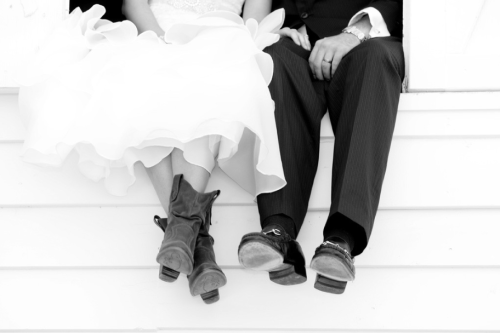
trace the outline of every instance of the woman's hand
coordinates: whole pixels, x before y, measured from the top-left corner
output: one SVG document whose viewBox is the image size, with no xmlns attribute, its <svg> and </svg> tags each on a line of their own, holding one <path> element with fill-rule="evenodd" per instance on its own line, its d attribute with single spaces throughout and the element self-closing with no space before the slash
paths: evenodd
<svg viewBox="0 0 500 333">
<path fill-rule="evenodd" d="M 122 11 L 126 18 L 134 23 L 138 29 L 139 33 L 146 31 L 151 30 L 158 34 L 158 36 L 162 36 L 165 33 L 158 23 L 148 4 L 148 0 L 124 0 L 123 3 Z"/>
<path fill-rule="evenodd" d="M 280 36 L 285 36 L 291 38 L 294 42 L 296 44 L 303 47 L 306 50 L 310 51 L 311 49 L 311 45 L 309 41 L 309 39 L 306 33 L 302 33 L 295 29 L 285 28 L 283 28 L 277 32 Z M 304 30 L 306 29 L 302 29 L 300 30 Z"/>
</svg>

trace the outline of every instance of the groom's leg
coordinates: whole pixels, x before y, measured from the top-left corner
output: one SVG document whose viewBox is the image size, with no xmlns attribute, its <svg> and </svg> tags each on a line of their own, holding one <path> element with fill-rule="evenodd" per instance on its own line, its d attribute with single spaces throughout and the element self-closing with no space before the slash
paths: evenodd
<svg viewBox="0 0 500 333">
<path fill-rule="evenodd" d="M 283 285 L 293 285 L 302 283 L 307 280 L 305 260 L 300 245 L 295 239 L 304 220 L 318 162 L 321 119 L 325 112 L 324 82 L 313 82 L 308 64 L 309 52 L 296 45 L 286 37 L 265 50 L 272 56 L 274 63 L 274 73 L 270 88 L 272 97 L 275 102 L 275 113 L 280 152 L 287 185 L 278 192 L 258 195 L 258 206 L 261 219 L 262 231 L 244 235 L 238 249 L 239 261 L 245 268 L 268 271 L 271 281 Z"/>
<path fill-rule="evenodd" d="M 404 77 L 404 57 L 400 39 L 392 37 L 374 38 L 354 48 L 341 62 L 328 88 L 327 101 L 330 116 L 335 136 L 335 144 L 332 181 L 332 200 L 329 218 L 324 230 L 325 239 L 337 236 L 351 242 L 352 255 L 359 255 L 366 246 L 372 230 L 374 220 L 378 207 L 381 189 L 385 173 L 396 117 L 402 81 Z"/>
<path fill-rule="evenodd" d="M 258 195 L 258 204 L 262 227 L 278 224 L 283 227 L 292 238 L 296 238 L 304 220 L 318 163 L 320 135 L 320 124 L 325 112 L 326 104 L 324 93 L 325 83 L 320 81 L 313 82 L 308 62 L 310 52 L 295 44 L 290 39 L 286 38 L 264 50 L 272 56 L 274 63 L 274 73 L 270 88 L 272 97 L 275 102 L 275 114 L 281 157 L 287 184 L 284 188 L 273 193 Z"/>
</svg>

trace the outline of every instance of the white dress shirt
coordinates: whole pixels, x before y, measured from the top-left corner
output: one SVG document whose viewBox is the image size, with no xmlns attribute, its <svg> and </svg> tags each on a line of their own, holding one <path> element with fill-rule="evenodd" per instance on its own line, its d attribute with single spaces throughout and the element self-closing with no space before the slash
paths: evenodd
<svg viewBox="0 0 500 333">
<path fill-rule="evenodd" d="M 386 37 L 390 36 L 387 26 L 383 17 L 380 12 L 376 9 L 372 7 L 368 7 L 355 14 L 349 22 L 348 27 L 353 25 L 360 20 L 363 16 L 368 15 L 372 27 L 369 34 L 372 38 L 379 37 Z"/>
</svg>

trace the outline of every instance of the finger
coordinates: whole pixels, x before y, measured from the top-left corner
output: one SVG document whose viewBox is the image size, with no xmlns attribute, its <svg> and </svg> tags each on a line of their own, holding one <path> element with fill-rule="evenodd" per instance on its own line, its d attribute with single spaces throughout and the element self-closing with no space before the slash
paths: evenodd
<svg viewBox="0 0 500 333">
<path fill-rule="evenodd" d="M 312 72 L 313 77 L 316 79 L 317 79 L 315 68 L 314 69 L 315 59 L 316 59 L 318 54 L 321 47 L 321 40 L 319 40 L 315 45 L 310 55 L 309 60 L 309 65 Z"/>
<path fill-rule="evenodd" d="M 307 50 L 309 50 L 310 52 L 311 48 L 311 44 L 309 38 L 309 36 L 307 35 L 305 35 L 306 40 Z"/>
<path fill-rule="evenodd" d="M 302 34 L 298 33 L 299 38 L 301 43 L 301 45 L 305 50 L 309 50 L 307 46 L 307 42 L 306 37 Z"/>
<path fill-rule="evenodd" d="M 322 72 L 323 76 L 326 80 L 330 80 L 331 78 L 331 63 L 335 53 L 335 49 L 331 48 L 330 48 L 325 51 L 325 52 L 324 56 L 322 60 Z"/>
<path fill-rule="evenodd" d="M 329 81 L 331 77 L 331 63 L 323 59 L 321 63 L 321 69 L 322 75 L 325 80 Z"/>
<path fill-rule="evenodd" d="M 278 34 L 282 36 L 289 36 L 290 29 L 286 27 L 287 28 L 283 28 L 278 31 Z"/>
<path fill-rule="evenodd" d="M 343 57 L 343 55 L 341 52 L 337 52 L 334 56 L 334 57 L 331 64 L 331 70 L 330 68 L 331 74 L 331 76 L 332 78 L 339 65 Z"/>
<path fill-rule="evenodd" d="M 323 69 L 323 61 L 325 53 L 325 52 L 324 48 L 320 47 L 313 61 L 313 71 L 315 74 L 317 79 L 320 80 L 324 80 Z M 326 63 L 324 63 L 328 66 L 330 64 Z"/>
<path fill-rule="evenodd" d="M 290 37 L 294 42 L 296 44 L 299 46 L 301 46 L 301 43 L 299 38 L 299 34 L 294 30 L 292 30 L 290 34 Z"/>
<path fill-rule="evenodd" d="M 305 48 L 304 45 L 305 42 L 304 37 L 303 35 L 297 32 L 297 36 L 300 42 L 300 46 L 304 48 Z"/>
</svg>

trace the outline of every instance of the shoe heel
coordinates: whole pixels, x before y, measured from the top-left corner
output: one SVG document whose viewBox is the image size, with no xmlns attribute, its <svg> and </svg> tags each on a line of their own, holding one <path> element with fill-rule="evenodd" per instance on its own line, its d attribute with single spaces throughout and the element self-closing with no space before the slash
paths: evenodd
<svg viewBox="0 0 500 333">
<path fill-rule="evenodd" d="M 307 277 L 305 272 L 298 272 L 294 265 L 289 267 L 281 270 L 269 272 L 269 277 L 272 282 L 282 285 L 295 285 L 303 283 L 307 281 Z"/>
<path fill-rule="evenodd" d="M 159 276 L 160 280 L 167 282 L 172 282 L 176 281 L 180 273 L 180 272 L 173 270 L 165 266 L 161 265 L 160 264 Z"/>
<path fill-rule="evenodd" d="M 226 277 L 223 272 L 218 269 L 202 269 L 194 272 L 189 278 L 189 284 L 191 295 L 195 296 L 209 293 L 222 287 L 227 283 Z"/>
<path fill-rule="evenodd" d="M 192 255 L 189 255 L 181 242 L 180 246 L 163 246 L 163 243 L 157 258 L 157 262 L 162 265 L 169 268 L 169 269 L 183 273 L 187 275 L 191 274 L 193 269 L 193 262 Z"/>
<path fill-rule="evenodd" d="M 316 279 L 314 286 L 315 289 L 325 292 L 335 294 L 342 294 L 345 290 L 347 283 L 346 281 L 340 281 L 328 278 L 319 274 L 317 274 Z"/>
<path fill-rule="evenodd" d="M 216 302 L 220 299 L 219 291 L 220 290 L 216 289 L 209 292 L 205 293 L 204 293 L 200 295 L 203 300 L 205 304 L 212 304 Z"/>
</svg>

